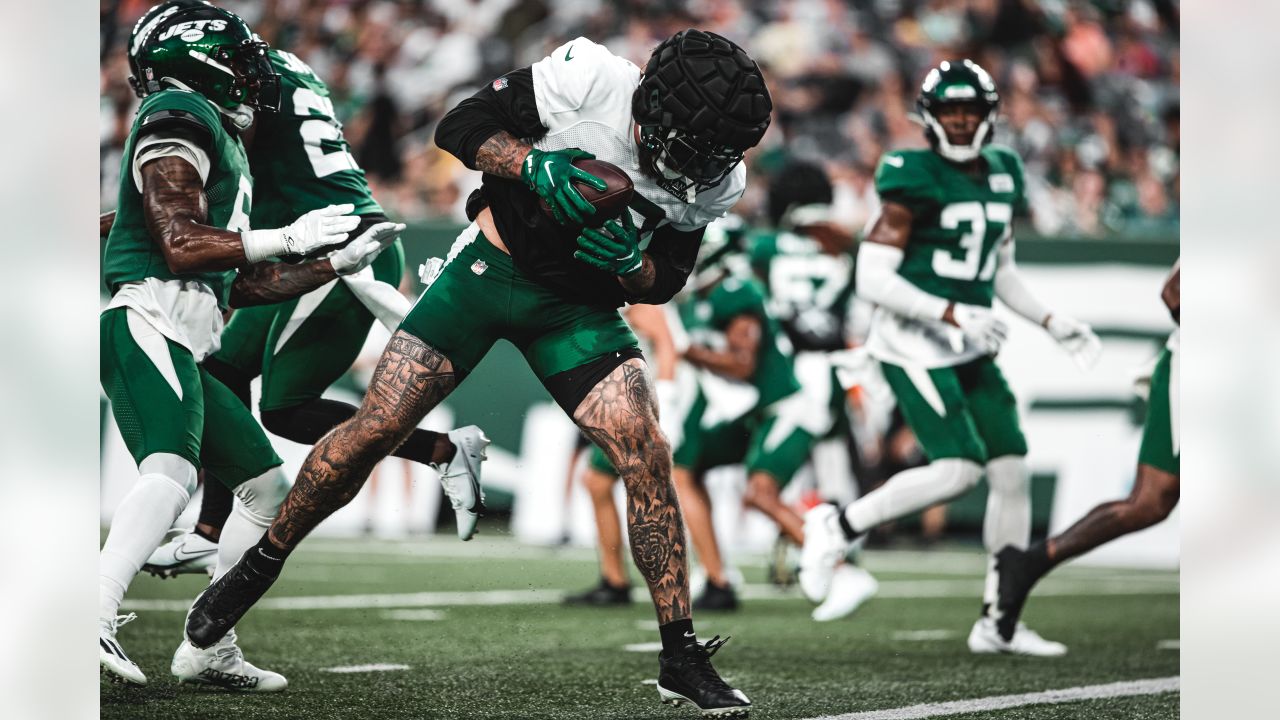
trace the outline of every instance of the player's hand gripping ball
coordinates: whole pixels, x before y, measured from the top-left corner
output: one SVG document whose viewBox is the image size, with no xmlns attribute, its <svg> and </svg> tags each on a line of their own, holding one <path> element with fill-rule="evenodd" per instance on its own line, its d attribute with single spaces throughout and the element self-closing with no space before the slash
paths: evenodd
<svg viewBox="0 0 1280 720">
<path fill-rule="evenodd" d="M 630 177 L 618 167 L 605 161 L 595 160 L 593 155 L 581 150 L 571 148 L 566 150 L 550 151 L 531 150 L 522 167 L 522 178 L 528 187 L 538 195 L 540 209 L 559 224 L 600 227 L 606 219 L 615 217 L 625 208 L 632 198 L 634 187 Z"/>
<path fill-rule="evenodd" d="M 608 220 L 600 229 L 585 227 L 577 239 L 579 250 L 575 251 L 574 257 L 592 267 L 624 277 L 632 274 L 639 270 L 643 263 L 643 257 L 639 247 L 639 234 L 632 220 L 630 212 L 624 209 L 621 215 L 621 220 Z"/>
</svg>

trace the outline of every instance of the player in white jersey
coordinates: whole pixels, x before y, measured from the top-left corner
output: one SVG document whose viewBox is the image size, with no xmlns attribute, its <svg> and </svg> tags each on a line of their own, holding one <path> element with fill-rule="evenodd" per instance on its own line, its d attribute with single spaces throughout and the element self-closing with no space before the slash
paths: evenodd
<svg viewBox="0 0 1280 720">
<path fill-rule="evenodd" d="M 275 582 L 286 556 L 312 528 L 355 495 L 375 463 L 391 451 L 479 362 L 499 338 L 514 343 L 559 404 L 620 470 L 627 491 L 631 550 L 656 606 L 663 644 L 657 686 L 664 703 L 691 702 L 708 715 L 745 717 L 751 702 L 719 677 L 709 659 L 724 641 L 697 642 L 690 614 L 686 544 L 671 476 L 671 449 L 658 424 L 654 395 L 637 342 L 617 310 L 622 303 L 664 304 L 683 286 L 696 258 L 704 225 L 727 211 L 744 191 L 743 153 L 759 142 L 769 124 L 772 105 L 759 69 L 744 50 L 721 36 L 688 29 L 662 42 L 643 71 L 583 37 L 565 44 L 543 61 L 500 77 L 449 112 L 437 126 L 436 143 L 484 174 L 482 188 L 467 204 L 474 221 L 458 238 L 445 263 L 388 344 L 359 413 L 316 444 L 275 522 L 257 549 L 205 592 L 188 618 L 187 633 L 197 646 L 215 642 Z M 597 229 L 582 226 L 594 209 L 573 185 L 607 186 L 572 163 L 593 153 L 629 174 L 637 192 L 633 207 Z"/>
</svg>

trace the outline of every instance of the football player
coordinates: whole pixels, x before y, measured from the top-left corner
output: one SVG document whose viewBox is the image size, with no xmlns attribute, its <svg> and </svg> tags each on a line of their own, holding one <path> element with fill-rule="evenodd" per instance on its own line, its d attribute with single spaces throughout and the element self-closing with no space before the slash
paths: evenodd
<svg viewBox="0 0 1280 720">
<path fill-rule="evenodd" d="M 203 362 L 205 368 L 250 406 L 250 381 L 262 375 L 260 409 L 263 426 L 270 432 L 302 444 L 313 445 L 326 431 L 355 414 L 356 407 L 320 395 L 352 365 L 375 318 L 394 330 L 411 305 L 397 290 L 404 268 L 403 250 L 399 238 L 370 267 L 287 302 L 237 310 L 221 336 L 221 349 Z M 251 171 L 258 189 L 250 219 L 252 227 L 272 227 L 287 221 L 291 213 L 335 204 L 352 203 L 361 221 L 354 234 L 386 221 L 335 119 L 328 86 L 308 66 L 293 54 L 270 48 L 266 56 L 280 80 L 282 111 L 258 116 L 245 137 Z M 488 441 L 477 427 L 471 426 L 443 434 L 417 429 L 393 452 L 396 456 L 436 466 L 456 514 L 458 536 L 465 541 L 473 537 L 482 500 L 478 465 Z M 231 507 L 230 494 L 217 483 L 207 483 L 196 528 L 174 538 L 154 552 L 143 569 L 161 576 L 202 571 L 213 563 L 218 535 Z M 136 77 L 140 77 L 135 58 L 140 37 L 155 24 L 184 8 L 210 6 L 200 0 L 169 0 L 150 9 L 138 20 L 131 35 L 128 56 Z M 476 449 L 452 462 L 458 444 Z"/>
<path fill-rule="evenodd" d="M 984 543 L 991 554 L 1008 545 L 1024 549 L 1029 541 L 1031 514 L 1025 440 L 1020 427 L 1015 399 L 994 359 L 1008 330 L 991 310 L 997 296 L 1014 312 L 1044 328 L 1083 368 L 1093 365 L 1101 346 L 1089 327 L 1041 304 L 1027 288 L 1014 263 L 1013 217 L 1027 211 L 1022 163 L 1012 150 L 989 143 L 1000 99 L 990 75 L 969 60 L 942 63 L 927 74 L 916 102 L 932 149 L 892 151 L 883 156 L 875 178 L 882 206 L 857 254 L 857 294 L 878 305 L 867 344 L 930 463 L 896 474 L 882 486 L 846 506 L 820 505 L 806 514 L 800 583 L 812 600 L 826 596 L 834 570 L 853 541 L 877 525 L 952 499 L 975 486 L 985 471 L 990 491 L 984 526 Z M 1067 649 L 1020 625 L 1009 639 L 1001 636 L 995 626 L 996 573 L 990 560 L 981 614 L 968 638 L 971 652 L 1061 656 Z"/>
<path fill-rule="evenodd" d="M 265 433 L 236 396 L 198 363 L 216 350 L 226 307 L 282 302 L 367 267 L 396 235 L 398 225 L 381 222 L 325 259 L 289 265 L 268 260 L 287 254 L 305 255 L 344 242 L 359 223 L 350 204 L 315 209 L 280 229 L 248 230 L 254 184 L 239 133 L 249 126 L 255 111 L 275 112 L 279 104 L 279 83 L 266 58 L 266 47 L 237 16 L 214 7 L 179 10 L 153 26 L 141 40 L 137 54 L 143 98 L 123 153 L 116 218 L 109 233 L 103 262 L 104 282 L 113 296 L 100 317 L 100 378 L 121 434 L 140 471 L 140 478 L 119 505 L 101 551 L 99 585 L 100 665 L 108 678 L 142 686 L 147 678 L 123 651 L 116 637 L 119 626 L 135 616 L 116 616 L 128 585 L 187 503 L 200 469 L 213 481 L 234 489 L 236 500 L 218 544 L 218 572 L 223 572 L 254 543 L 276 514 L 289 485 Z M 288 684 L 280 674 L 258 669 L 243 659 L 233 632 L 201 650 L 184 642 L 174 657 L 173 668 L 181 680 L 255 691 L 279 691 Z"/>
<path fill-rule="evenodd" d="M 1179 370 L 1179 331 L 1175 328 L 1147 381 L 1148 407 L 1139 454 L 1134 488 L 1126 499 L 1099 505 L 1066 530 L 1024 550 L 1015 546 L 1006 546 L 997 553 L 998 593 L 996 623 L 1002 638 L 1008 640 L 1016 631 L 1024 604 L 1035 583 L 1057 565 L 1124 535 L 1144 529 L 1164 520 L 1178 503 L 1180 495 Z M 1180 267 L 1176 264 L 1163 287 L 1162 298 L 1175 323 L 1180 324 Z"/>
<path fill-rule="evenodd" d="M 734 205 L 746 186 L 742 155 L 762 139 L 773 107 L 758 67 L 742 49 L 718 35 L 687 29 L 660 43 L 643 71 L 583 37 L 570 41 L 536 64 L 506 74 L 448 112 L 436 129 L 436 143 L 484 174 L 482 188 L 468 202 L 474 221 L 458 238 L 436 277 L 395 333 L 383 355 L 359 412 L 315 445 L 271 530 L 237 567 L 208 588 L 188 618 L 187 636 L 200 647 L 216 642 L 274 582 L 288 554 L 314 526 L 355 495 L 374 464 L 392 450 L 472 370 L 499 338 L 515 344 L 559 404 L 622 472 L 627 491 L 633 556 L 651 590 L 663 638 L 657 689 L 665 702 L 690 702 L 709 713 L 746 715 L 750 700 L 720 679 L 709 659 L 724 641 L 697 642 L 690 614 L 685 545 L 671 473 L 670 449 L 659 428 L 653 395 L 634 336 L 616 310 L 623 302 L 665 304 L 683 285 L 695 259 L 704 226 Z M 608 185 L 572 164 L 591 155 L 612 163 L 630 175 L 636 190 L 635 208 L 596 230 L 581 223 L 594 210 L 573 185 L 584 182 L 604 191 Z"/>
</svg>

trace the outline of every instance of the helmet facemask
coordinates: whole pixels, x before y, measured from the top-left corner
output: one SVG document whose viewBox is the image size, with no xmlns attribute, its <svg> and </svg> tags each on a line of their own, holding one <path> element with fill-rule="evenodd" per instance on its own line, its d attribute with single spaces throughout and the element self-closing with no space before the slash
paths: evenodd
<svg viewBox="0 0 1280 720">
<path fill-rule="evenodd" d="M 743 159 L 745 153 L 732 147 L 700 143 L 678 129 L 649 125 L 640 127 L 640 142 L 643 164 L 648 166 L 651 175 L 660 187 L 686 202 L 693 202 L 696 193 L 715 187 L 721 183 Z"/>
<path fill-rule="evenodd" d="M 944 62 L 929 72 L 924 81 L 917 102 L 917 109 L 931 147 L 944 158 L 952 162 L 965 163 L 977 159 L 983 147 L 991 141 L 999 104 L 999 96 L 990 75 L 975 63 L 967 59 L 957 63 Z M 975 106 L 981 119 L 970 141 L 963 144 L 953 143 L 935 112 L 946 106 L 960 103 Z"/>
</svg>

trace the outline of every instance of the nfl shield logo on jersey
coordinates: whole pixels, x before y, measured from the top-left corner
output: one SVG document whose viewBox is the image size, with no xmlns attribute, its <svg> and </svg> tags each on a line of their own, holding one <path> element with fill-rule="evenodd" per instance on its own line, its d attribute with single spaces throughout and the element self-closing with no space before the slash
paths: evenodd
<svg viewBox="0 0 1280 720">
<path fill-rule="evenodd" d="M 500 91 L 504 89 L 508 86 L 508 81 L 506 77 L 501 77 L 492 81 L 492 87 L 494 91 Z"/>
<path fill-rule="evenodd" d="M 471 270 L 475 275 L 480 275 L 487 270 L 487 263 L 482 260 L 477 260 L 471 265 Z"/>
</svg>

